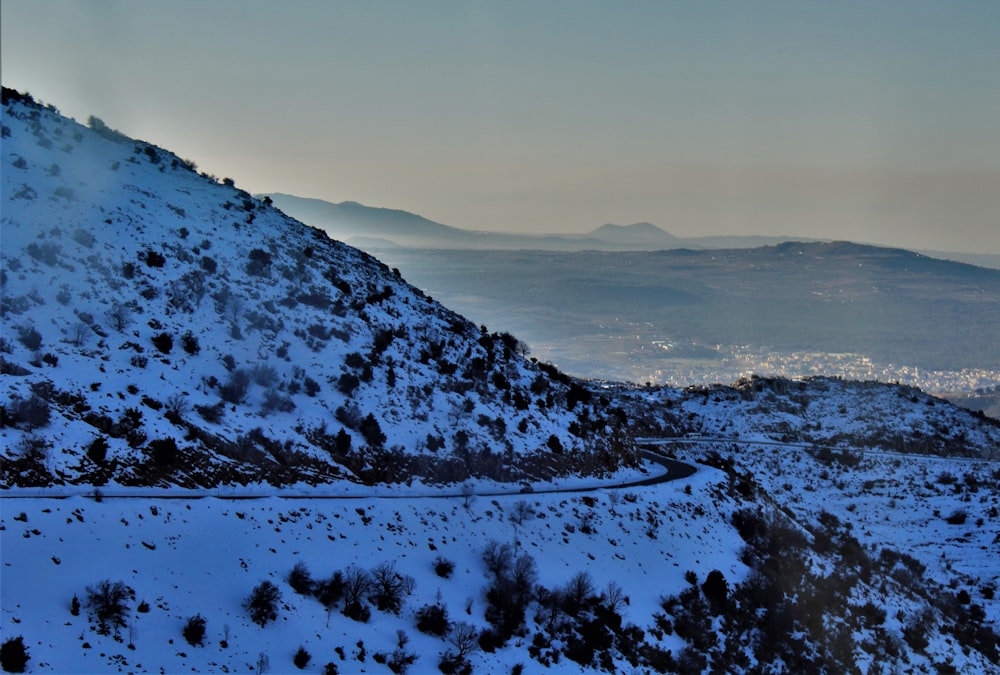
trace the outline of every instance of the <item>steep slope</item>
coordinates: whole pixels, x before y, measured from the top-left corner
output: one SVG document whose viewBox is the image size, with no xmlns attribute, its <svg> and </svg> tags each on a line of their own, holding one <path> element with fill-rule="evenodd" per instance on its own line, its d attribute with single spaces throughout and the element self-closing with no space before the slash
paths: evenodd
<svg viewBox="0 0 1000 675">
<path fill-rule="evenodd" d="M 197 175 L 192 164 L 154 146 L 122 136 L 94 119 L 88 129 L 5 89 L 3 128 L 3 297 L 2 390 L 3 485 L 43 485 L 62 482 L 206 485 L 231 482 L 397 481 L 415 477 L 456 482 L 472 475 L 510 481 L 568 472 L 609 470 L 632 457 L 626 443 L 612 448 L 603 439 L 609 423 L 579 385 L 555 370 L 526 360 L 521 344 L 509 334 L 490 334 L 430 300 L 376 260 L 290 218 L 225 181 Z"/>
</svg>

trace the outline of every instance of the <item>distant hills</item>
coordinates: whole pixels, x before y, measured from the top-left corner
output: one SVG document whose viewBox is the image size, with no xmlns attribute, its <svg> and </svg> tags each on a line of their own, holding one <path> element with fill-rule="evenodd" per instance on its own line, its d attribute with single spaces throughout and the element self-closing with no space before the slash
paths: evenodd
<svg viewBox="0 0 1000 675">
<path fill-rule="evenodd" d="M 371 252 L 397 248 L 566 251 L 615 251 L 656 250 L 686 248 L 694 250 L 753 248 L 798 241 L 814 242 L 823 240 L 792 236 L 763 236 L 759 235 L 680 237 L 646 221 L 629 225 L 606 224 L 583 234 L 564 234 L 546 233 L 534 234 L 490 232 L 448 226 L 404 210 L 366 206 L 352 200 L 338 203 L 281 193 L 257 194 L 257 198 L 269 197 L 275 206 L 292 217 L 324 230 L 334 238 Z M 919 251 L 928 256 L 1000 269 L 1000 255 L 928 251 Z"/>
<path fill-rule="evenodd" d="M 534 234 L 491 232 L 458 228 L 438 223 L 408 211 L 367 206 L 351 201 L 337 203 L 280 193 L 256 195 L 270 198 L 276 207 L 292 217 L 324 230 L 333 237 L 352 245 L 369 250 L 399 247 L 421 249 L 537 250 L 546 251 L 608 251 L 657 250 L 669 248 L 709 249 L 714 248 L 749 248 L 803 239 L 792 237 L 742 236 L 678 237 L 651 223 L 624 225 L 607 224 L 583 234 L 562 234 L 548 233 Z"/>
<path fill-rule="evenodd" d="M 532 345 L 537 355 L 583 376 L 642 381 L 661 370 L 677 381 L 733 381 L 741 372 L 832 373 L 832 354 L 855 354 L 893 368 L 843 372 L 859 379 L 895 380 L 910 372 L 906 381 L 931 386 L 932 371 L 959 371 L 966 368 L 995 370 L 1000 362 L 1000 345 L 994 337 L 1000 332 L 1000 271 L 933 258 L 908 251 L 841 242 L 791 242 L 749 249 L 631 251 L 468 251 L 401 249 L 380 251 L 381 259 L 437 299 L 479 323 L 504 327 Z M 790 354 L 811 354 L 793 363 Z"/>
</svg>

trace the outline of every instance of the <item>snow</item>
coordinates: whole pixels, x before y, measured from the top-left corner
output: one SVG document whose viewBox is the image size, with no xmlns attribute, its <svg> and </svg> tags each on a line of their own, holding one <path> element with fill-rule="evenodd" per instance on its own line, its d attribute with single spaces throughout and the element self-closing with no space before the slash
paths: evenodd
<svg viewBox="0 0 1000 675">
<path fill-rule="evenodd" d="M 485 628 L 483 589 L 489 584 L 480 551 L 489 538 L 512 544 L 538 561 L 540 584 L 555 588 L 580 571 L 588 572 L 601 588 L 614 578 L 631 600 L 624 614 L 629 621 L 648 624 L 662 594 L 676 593 L 686 585 L 681 575 L 688 569 L 720 569 L 733 580 L 745 573 L 735 554 L 742 544 L 725 519 L 726 505 L 715 504 L 710 487 L 722 480 L 719 472 L 706 468 L 689 479 L 648 488 L 627 488 L 628 499 L 612 504 L 606 492 L 596 492 L 594 507 L 575 494 L 476 496 L 467 509 L 462 497 L 321 499 L 119 498 L 3 498 L 3 627 L 24 636 L 37 672 L 113 672 L 118 668 L 165 672 L 247 670 L 261 652 L 269 655 L 274 672 L 290 672 L 292 655 L 301 643 L 317 663 L 340 662 L 332 649 L 340 645 L 350 655 L 362 639 L 369 653 L 393 650 L 397 630 L 405 630 L 418 654 L 417 673 L 435 669 L 434 655 L 446 650 L 445 642 L 414 630 L 414 611 L 441 598 L 452 618 Z M 415 577 L 414 589 L 399 617 L 373 610 L 371 623 L 361 624 L 334 612 L 327 628 L 325 610 L 316 600 L 294 594 L 284 579 L 298 560 L 305 563 L 316 579 L 355 564 L 366 569 L 393 560 L 401 572 Z M 71 598 L 102 579 L 121 580 L 136 591 L 132 616 L 135 650 L 109 636 L 98 636 L 90 629 L 85 609 L 78 618 L 69 614 Z M 261 628 L 252 623 L 240 604 L 255 585 L 266 578 L 280 587 L 285 602 L 276 622 Z M 494 654 L 474 657 L 476 672 L 506 672 L 525 657 L 520 639 Z M 205 647 L 191 647 L 180 636 L 185 620 L 199 612 L 208 621 Z M 536 516 L 517 526 L 508 518 L 513 504 L 523 500 L 533 505 Z M 367 663 L 349 659 L 340 672 L 385 672 L 368 657 Z M 452 578 L 435 576 L 432 563 L 439 555 L 456 562 Z M 642 533 L 647 512 L 660 515 L 661 524 L 655 539 Z M 554 672 L 579 672 L 579 665 L 565 660 Z M 586 513 L 595 532 L 586 535 L 577 527 Z M 224 624 L 230 627 L 229 649 L 219 647 Z M 152 607 L 148 614 L 135 614 L 134 607 L 144 599 Z M 471 599 L 472 615 L 463 613 Z M 683 494 L 688 484 L 694 497 Z"/>
</svg>

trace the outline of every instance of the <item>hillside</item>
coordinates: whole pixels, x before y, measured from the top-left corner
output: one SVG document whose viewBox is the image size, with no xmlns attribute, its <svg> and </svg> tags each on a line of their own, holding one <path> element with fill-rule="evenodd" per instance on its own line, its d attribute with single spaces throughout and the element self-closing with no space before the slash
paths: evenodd
<svg viewBox="0 0 1000 675">
<path fill-rule="evenodd" d="M 530 480 L 568 472 L 602 472 L 632 461 L 630 448 L 605 443 L 607 420 L 595 401 L 581 399 L 581 386 L 554 369 L 529 361 L 514 336 L 487 332 L 427 298 L 378 261 L 293 220 L 231 184 L 197 174 L 190 163 L 154 146 L 122 137 L 97 121 L 88 129 L 45 108 L 11 97 L 4 114 L 3 229 L 3 441 L 8 453 L 0 481 L 4 486 L 72 483 L 207 486 L 228 483 L 317 484 L 339 479 L 367 483 L 413 479 L 452 482 L 480 476 L 505 481 Z"/>
<path fill-rule="evenodd" d="M 30 672 L 477 673 L 701 673 L 1000 673 L 1000 489 L 1000 423 L 905 386 L 817 377 L 796 380 L 750 376 L 727 386 L 656 387 L 577 379 L 527 356 L 527 346 L 508 332 L 478 327 L 405 282 L 399 272 L 211 176 L 166 150 L 124 136 L 94 118 L 85 127 L 18 93 L 3 89 L 0 393 L 0 667 Z M 824 259 L 858 253 L 838 243 L 822 250 Z M 795 246 L 766 254 L 800 258 Z"/>
</svg>

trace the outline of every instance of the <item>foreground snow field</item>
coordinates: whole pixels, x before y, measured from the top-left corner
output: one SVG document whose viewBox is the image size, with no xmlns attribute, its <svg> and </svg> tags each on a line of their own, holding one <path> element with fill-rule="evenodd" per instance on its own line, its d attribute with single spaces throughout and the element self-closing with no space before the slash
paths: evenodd
<svg viewBox="0 0 1000 675">
<path fill-rule="evenodd" d="M 483 591 L 489 581 L 481 556 L 482 546 L 492 538 L 509 544 L 537 560 L 539 584 L 551 587 L 562 585 L 578 572 L 588 572 L 600 591 L 613 579 L 629 598 L 625 619 L 648 625 L 661 595 L 681 591 L 684 571 L 720 569 L 735 582 L 746 573 L 736 554 L 743 544 L 727 521 L 733 503 L 713 498 L 722 473 L 706 467 L 688 479 L 655 487 L 576 494 L 515 495 L 504 497 L 451 498 L 263 499 L 242 500 L 121 498 L 9 499 L 3 500 L 3 634 L 23 633 L 38 672 L 114 672 L 119 666 L 128 671 L 248 671 L 263 652 L 269 656 L 273 672 L 288 672 L 296 649 L 303 644 L 318 663 L 339 662 L 341 672 L 388 672 L 369 655 L 394 649 L 399 629 L 409 634 L 411 648 L 420 655 L 416 672 L 436 671 L 436 656 L 449 645 L 414 629 L 414 611 L 442 599 L 452 619 L 485 628 Z M 368 569 L 387 561 L 416 580 L 399 616 L 374 611 L 365 625 L 334 612 L 328 628 L 326 612 L 318 601 L 295 594 L 284 579 L 299 560 L 319 579 L 353 564 Z M 94 633 L 84 610 L 79 617 L 69 614 L 73 594 L 84 598 L 86 587 L 104 579 L 121 580 L 136 591 L 132 608 L 145 600 L 149 613 L 131 612 L 133 650 L 128 649 L 129 629 L 122 629 L 123 641 Z M 283 605 L 276 622 L 260 629 L 240 605 L 255 585 L 268 578 L 282 589 Z M 476 672 L 507 672 L 526 657 L 519 640 L 508 648 L 475 657 Z M 208 621 L 205 648 L 189 646 L 180 635 L 187 617 L 200 613 Z M 440 556 L 456 563 L 450 580 L 435 575 L 433 562 Z M 531 504 L 533 513 L 517 525 L 510 519 L 517 503 Z M 566 659 L 556 671 L 578 672 L 581 666 Z M 357 660 L 359 639 L 369 654 L 367 661 Z M 659 521 L 654 538 L 648 535 L 650 517 Z M 218 647 L 229 625 L 228 649 Z M 343 647 L 348 661 L 340 661 L 336 648 Z"/>
<path fill-rule="evenodd" d="M 407 649 L 418 656 L 412 672 L 432 672 L 449 642 L 416 630 L 416 613 L 424 605 L 444 604 L 450 618 L 485 630 L 486 591 L 490 580 L 481 551 L 493 539 L 535 559 L 541 586 L 559 588 L 580 572 L 588 573 L 598 592 L 614 581 L 629 599 L 621 610 L 625 620 L 649 630 L 663 598 L 689 588 L 688 571 L 702 581 L 710 570 L 720 570 L 733 587 L 749 574 L 739 555 L 745 544 L 732 524 L 732 513 L 748 505 L 758 508 L 771 497 L 757 496 L 757 505 L 732 494 L 724 471 L 701 464 L 694 476 L 656 486 L 571 493 L 432 497 L 392 496 L 333 499 L 109 498 L 4 498 L 2 505 L 2 615 L 4 636 L 24 634 L 35 672 L 252 672 L 264 653 L 273 672 L 296 672 L 292 660 L 300 645 L 312 655 L 314 666 L 333 662 L 341 672 L 389 672 L 372 657 L 396 650 L 399 630 L 409 638 Z M 874 559 L 884 546 L 907 553 L 926 567 L 925 582 L 967 591 L 995 625 L 1000 613 L 993 592 L 1000 583 L 997 475 L 1000 463 L 870 455 L 852 467 L 821 461 L 807 453 L 764 446 L 737 447 L 710 442 L 677 446 L 677 455 L 690 460 L 733 459 L 738 470 L 747 470 L 801 524 L 813 523 L 825 511 L 844 521 Z M 336 609 L 329 615 L 316 599 L 294 593 L 286 579 L 298 561 L 318 580 L 355 565 L 368 570 L 386 562 L 414 580 L 399 615 L 372 610 L 368 623 L 353 621 Z M 96 634 L 85 607 L 77 617 L 69 613 L 74 594 L 83 600 L 87 587 L 105 579 L 122 581 L 135 592 L 120 639 Z M 950 636 L 937 635 L 923 655 L 911 654 L 909 668 L 930 672 L 930 664 L 950 662 L 962 672 L 988 672 L 992 666 L 974 652 L 968 656 Z M 531 631 L 490 654 L 476 650 L 470 657 L 475 672 L 506 673 L 521 662 L 532 672 L 539 665 L 526 655 Z M 272 580 L 283 594 L 276 621 L 261 628 L 252 622 L 242 602 L 262 580 Z M 887 612 L 886 625 L 901 630 L 914 609 L 913 599 L 883 583 L 860 592 Z M 186 620 L 198 613 L 207 620 L 204 647 L 191 646 L 181 636 Z M 677 635 L 663 635 L 659 645 L 678 654 L 686 645 Z M 564 657 L 549 672 L 580 672 L 587 669 Z M 455 563 L 450 579 L 434 574 L 439 557 Z M 528 611 L 528 627 L 542 625 L 544 609 Z M 961 509 L 967 515 L 964 524 L 951 524 L 945 519 Z M 830 574 L 829 560 L 817 560 L 817 570 Z"/>
</svg>

